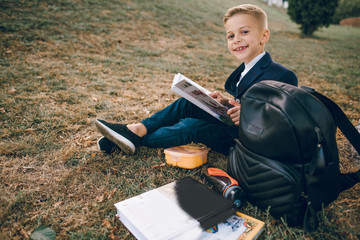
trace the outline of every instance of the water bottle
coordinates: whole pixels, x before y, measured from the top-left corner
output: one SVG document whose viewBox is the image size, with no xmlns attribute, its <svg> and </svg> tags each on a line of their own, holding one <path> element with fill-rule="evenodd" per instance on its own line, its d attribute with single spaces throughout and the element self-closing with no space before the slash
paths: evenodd
<svg viewBox="0 0 360 240">
<path fill-rule="evenodd" d="M 232 201 L 233 202 L 235 207 L 239 209 L 240 208 L 244 205 L 246 201 L 246 197 L 245 193 L 242 189 L 242 188 L 238 186 L 238 182 L 234 179 L 230 177 L 227 173 L 220 169 L 216 168 L 207 168 L 209 169 L 205 170 L 204 174 L 210 182 L 214 185 L 215 189 L 219 192 L 226 198 Z"/>
</svg>

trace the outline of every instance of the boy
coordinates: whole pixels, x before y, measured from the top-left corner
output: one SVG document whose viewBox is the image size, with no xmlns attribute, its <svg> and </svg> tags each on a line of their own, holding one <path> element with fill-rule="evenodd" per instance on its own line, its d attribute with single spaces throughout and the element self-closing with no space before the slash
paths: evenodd
<svg viewBox="0 0 360 240">
<path fill-rule="evenodd" d="M 236 125 L 230 126 L 224 124 L 182 97 L 165 108 L 139 123 L 131 124 L 113 124 L 97 119 L 95 123 L 97 128 L 104 136 L 98 142 L 99 149 L 110 154 L 114 149 L 119 148 L 127 154 L 133 154 L 138 145 L 157 148 L 165 148 L 193 143 L 202 143 L 213 150 L 227 155 L 238 133 L 237 128 L 239 124 L 241 106 L 238 102 L 247 89 L 254 84 L 263 80 L 275 80 L 294 85 L 299 84 L 295 74 L 281 65 L 272 61 L 270 54 L 264 51 L 265 44 L 268 42 L 270 34 L 268 27 L 266 13 L 259 7 L 249 4 L 245 4 L 229 9 L 225 14 L 224 19 L 228 49 L 242 64 L 230 75 L 225 84 L 226 91 L 232 95 L 235 99 L 228 99 L 216 91 L 209 95 L 230 108 L 227 113 Z"/>
</svg>

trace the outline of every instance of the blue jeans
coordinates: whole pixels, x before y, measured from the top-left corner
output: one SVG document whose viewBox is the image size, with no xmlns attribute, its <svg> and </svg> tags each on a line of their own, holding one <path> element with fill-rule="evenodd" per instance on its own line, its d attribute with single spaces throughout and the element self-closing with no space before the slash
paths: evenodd
<svg viewBox="0 0 360 240">
<path fill-rule="evenodd" d="M 237 136 L 237 126 L 229 126 L 221 122 L 195 105 L 183 98 L 180 98 L 167 107 L 141 122 L 147 127 L 147 134 L 142 138 L 141 145 L 156 148 L 165 148 L 183 145 L 191 143 L 202 143 L 213 150 L 227 155 L 231 146 L 234 145 L 234 140 Z"/>
</svg>

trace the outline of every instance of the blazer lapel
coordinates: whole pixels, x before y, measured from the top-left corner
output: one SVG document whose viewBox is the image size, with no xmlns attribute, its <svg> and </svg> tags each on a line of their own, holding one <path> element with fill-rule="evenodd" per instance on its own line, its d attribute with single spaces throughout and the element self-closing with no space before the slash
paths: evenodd
<svg viewBox="0 0 360 240">
<path fill-rule="evenodd" d="M 238 86 L 237 89 L 236 95 L 238 96 L 242 96 L 244 92 L 248 89 L 248 87 L 252 85 L 251 83 L 255 81 L 258 77 L 262 75 L 263 71 L 262 69 L 255 65 L 255 66 L 251 68 L 249 72 L 243 77 Z"/>
<path fill-rule="evenodd" d="M 227 92 L 234 96 L 238 96 L 236 95 L 237 91 L 237 86 L 236 86 L 240 78 L 240 76 L 245 67 L 246 66 L 242 63 L 228 78 L 225 84 L 225 88 Z"/>
<path fill-rule="evenodd" d="M 266 53 L 250 70 L 242 79 L 239 84 L 237 88 L 236 95 L 240 98 L 250 86 L 252 86 L 261 75 L 263 75 L 264 71 L 263 69 L 267 67 L 272 61 L 271 57 L 270 57 L 269 53 Z"/>
</svg>

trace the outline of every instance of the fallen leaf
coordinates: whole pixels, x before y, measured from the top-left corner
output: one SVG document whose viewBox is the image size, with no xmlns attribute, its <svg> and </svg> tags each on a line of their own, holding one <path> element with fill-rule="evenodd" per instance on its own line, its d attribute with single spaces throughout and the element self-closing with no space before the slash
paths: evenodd
<svg viewBox="0 0 360 240">
<path fill-rule="evenodd" d="M 14 88 L 13 88 L 9 90 L 8 89 L 8 93 L 13 94 L 17 92 L 18 91 Z"/>
<path fill-rule="evenodd" d="M 21 228 L 20 233 L 24 238 L 29 239 L 29 236 L 25 229 Z"/>
<path fill-rule="evenodd" d="M 24 132 L 30 134 L 35 133 L 36 130 L 33 128 L 28 128 L 24 130 Z"/>
<path fill-rule="evenodd" d="M 155 165 L 151 166 L 152 169 L 160 168 L 166 166 L 166 163 L 161 163 L 163 164 Z"/>
<path fill-rule="evenodd" d="M 104 219 L 103 220 L 103 224 L 107 229 L 111 229 L 112 228 L 111 224 L 108 220 Z"/>
<path fill-rule="evenodd" d="M 117 190 L 117 188 L 114 188 L 110 193 L 107 198 L 110 199 L 114 194 Z"/>
<path fill-rule="evenodd" d="M 95 198 L 96 203 L 97 202 L 103 202 L 105 198 L 105 194 L 102 195 L 98 196 Z"/>
<path fill-rule="evenodd" d="M 120 238 L 114 235 L 114 233 L 110 233 L 110 236 L 109 234 L 110 239 L 115 240 L 119 240 Z"/>
<path fill-rule="evenodd" d="M 62 203 L 62 201 L 60 201 L 54 204 L 54 208 L 55 208 L 59 207 Z"/>
</svg>

